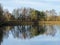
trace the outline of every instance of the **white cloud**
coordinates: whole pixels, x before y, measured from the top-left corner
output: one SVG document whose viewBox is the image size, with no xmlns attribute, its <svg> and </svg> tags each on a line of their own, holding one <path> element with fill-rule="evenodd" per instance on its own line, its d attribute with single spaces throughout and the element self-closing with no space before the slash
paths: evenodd
<svg viewBox="0 0 60 45">
<path fill-rule="evenodd" d="M 42 2 L 38 2 L 28 1 L 14 1 L 14 3 L 19 4 L 24 4 L 35 5 L 43 5 L 43 3 Z"/>
<path fill-rule="evenodd" d="M 25 7 L 29 7 L 40 10 L 45 10 L 49 9 L 47 10 L 54 9 L 59 10 L 60 6 L 59 4 L 60 4 L 60 3 L 57 3 L 60 1 L 60 0 L 36 0 L 38 1 L 32 0 L 10 0 L 6 1 L 8 0 L 4 1 L 6 0 L 1 0 L 0 3 L 2 3 L 4 8 L 8 8 L 9 10 L 13 10 L 15 8 Z"/>
<path fill-rule="evenodd" d="M 60 1 L 60 0 L 43 0 L 46 1 Z"/>
</svg>

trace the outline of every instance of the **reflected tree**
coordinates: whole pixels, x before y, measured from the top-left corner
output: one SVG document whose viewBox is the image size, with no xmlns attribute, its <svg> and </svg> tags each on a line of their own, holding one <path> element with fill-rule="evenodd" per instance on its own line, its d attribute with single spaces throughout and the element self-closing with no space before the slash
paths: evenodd
<svg viewBox="0 0 60 45">
<path fill-rule="evenodd" d="M 0 45 L 1 45 L 1 44 L 3 40 L 3 30 L 4 29 L 0 28 Z"/>
<path fill-rule="evenodd" d="M 55 30 L 54 26 L 45 26 L 46 31 L 45 32 L 46 35 L 49 35 L 54 36 L 56 33 L 56 28 Z"/>
</svg>

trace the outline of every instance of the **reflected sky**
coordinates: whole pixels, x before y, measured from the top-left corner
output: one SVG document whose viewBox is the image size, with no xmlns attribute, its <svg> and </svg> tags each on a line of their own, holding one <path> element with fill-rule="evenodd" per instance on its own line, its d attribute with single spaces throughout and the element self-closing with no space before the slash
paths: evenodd
<svg viewBox="0 0 60 45">
<path fill-rule="evenodd" d="M 19 38 L 19 37 L 14 37 L 14 35 L 12 34 L 13 31 L 16 31 L 14 34 L 18 32 L 21 31 L 19 30 L 20 28 L 18 29 L 18 27 L 17 26 L 14 26 L 13 28 L 12 27 L 11 28 L 9 28 L 10 30 L 7 30 L 7 31 L 5 29 L 6 33 L 4 33 L 5 34 L 5 37 L 3 37 L 3 42 L 1 43 L 1 45 L 8 45 L 9 44 L 9 45 L 60 45 L 60 28 L 59 28 L 60 26 L 54 25 L 54 28 L 56 31 L 55 35 L 53 36 L 52 35 L 47 35 L 44 32 L 43 34 L 40 34 L 32 37 L 30 38 L 26 38 L 24 39 L 24 38 L 21 38 L 21 37 Z M 27 29 L 27 27 L 25 26 L 26 27 L 26 30 L 30 29 L 32 27 L 28 26 L 28 29 Z M 23 32 L 22 33 L 20 32 L 19 34 L 23 34 Z M 7 34 L 9 35 L 6 37 Z M 19 30 L 19 31 L 16 31 L 16 30 Z M 8 31 L 9 33 L 7 33 Z M 6 29 L 6 28 L 3 28 Z M 14 30 L 14 29 L 16 29 Z M 11 31 L 12 31 L 12 32 Z M 28 31 L 27 31 L 28 32 Z M 25 32 L 26 33 L 26 32 Z M 30 33 L 30 32 L 29 32 Z M 7 33 L 7 34 L 6 33 Z M 30 36 L 30 35 L 29 36 Z"/>
</svg>

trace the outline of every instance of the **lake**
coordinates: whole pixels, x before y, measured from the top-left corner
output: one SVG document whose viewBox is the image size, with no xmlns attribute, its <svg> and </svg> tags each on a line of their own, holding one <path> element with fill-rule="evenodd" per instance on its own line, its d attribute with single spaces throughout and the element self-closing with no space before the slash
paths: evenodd
<svg viewBox="0 0 60 45">
<path fill-rule="evenodd" d="M 60 26 L 58 25 L 46 25 L 40 26 L 26 25 L 21 25 L 17 26 L 6 26 L 0 27 L 0 45 L 60 45 Z"/>
</svg>

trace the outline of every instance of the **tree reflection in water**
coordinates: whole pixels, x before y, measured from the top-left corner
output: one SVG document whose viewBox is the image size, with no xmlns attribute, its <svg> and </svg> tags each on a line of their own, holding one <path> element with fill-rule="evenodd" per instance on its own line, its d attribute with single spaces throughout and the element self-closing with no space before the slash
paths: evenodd
<svg viewBox="0 0 60 45">
<path fill-rule="evenodd" d="M 24 25 L 26 26 L 22 25 L 20 26 L 15 26 L 14 29 L 11 30 L 12 34 L 14 37 L 15 38 L 23 38 L 24 39 L 33 37 L 37 35 L 42 34 L 45 32 L 44 27 L 45 26 L 41 26 L 37 27 L 39 26 L 33 27 L 31 26 L 33 25 Z"/>
<path fill-rule="evenodd" d="M 25 39 L 29 39 L 35 36 L 42 34 L 50 35 L 54 36 L 56 32 L 56 29 L 55 31 L 54 26 L 44 26 L 46 25 L 40 26 L 42 25 L 38 26 L 26 25 L 22 25 L 18 26 L 12 26 L 0 27 L 0 45 L 3 40 L 3 38 L 8 38 L 10 34 L 12 34 L 13 38 Z M 11 32 L 12 33 L 10 33 L 10 32 Z"/>
<path fill-rule="evenodd" d="M 52 25 L 48 26 L 45 26 L 45 31 L 46 29 L 45 33 L 46 35 L 50 35 L 54 36 L 56 33 L 57 32 L 55 28 L 53 27 L 55 26 L 50 26 Z"/>
<path fill-rule="evenodd" d="M 1 43 L 3 40 L 3 30 L 4 29 L 0 28 L 0 45 L 1 45 Z"/>
<path fill-rule="evenodd" d="M 9 31 L 7 31 L 11 29 L 11 27 L 9 28 L 9 26 L 6 28 L 6 27 L 0 27 L 0 45 L 1 45 L 1 43 L 3 42 L 3 38 L 5 38 L 6 37 L 7 38 L 9 36 Z M 9 28 L 9 29 L 8 28 Z M 7 30 L 8 29 L 8 30 Z"/>
<path fill-rule="evenodd" d="M 11 30 L 12 33 L 15 38 L 22 38 L 27 39 L 25 38 L 30 38 L 30 32 L 31 26 L 27 25 L 27 26 L 22 25 L 24 26 L 15 26 L 13 30 Z"/>
</svg>

